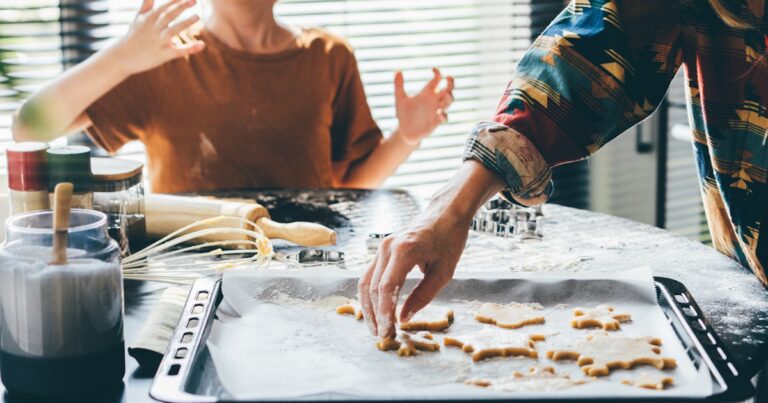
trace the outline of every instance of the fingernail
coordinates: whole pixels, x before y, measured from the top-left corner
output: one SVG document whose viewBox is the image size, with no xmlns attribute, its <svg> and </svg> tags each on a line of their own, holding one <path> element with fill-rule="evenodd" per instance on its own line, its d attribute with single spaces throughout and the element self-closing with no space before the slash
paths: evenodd
<svg viewBox="0 0 768 403">
<path fill-rule="evenodd" d="M 380 323 L 378 327 L 378 335 L 381 335 L 381 337 L 386 337 L 388 330 L 392 327 L 390 322 L 391 321 L 387 320 L 385 321 Z"/>
</svg>

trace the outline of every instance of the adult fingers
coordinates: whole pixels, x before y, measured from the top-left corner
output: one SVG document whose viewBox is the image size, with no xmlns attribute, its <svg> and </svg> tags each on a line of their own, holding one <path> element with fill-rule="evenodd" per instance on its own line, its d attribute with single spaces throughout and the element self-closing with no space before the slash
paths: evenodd
<svg viewBox="0 0 768 403">
<path fill-rule="evenodd" d="M 377 327 L 373 304 L 371 302 L 369 290 L 373 274 L 382 255 L 379 251 L 376 256 L 376 257 L 358 283 L 358 299 L 360 302 L 364 315 L 364 319 L 368 325 L 373 336 L 377 335 Z"/>
<path fill-rule="evenodd" d="M 378 335 L 383 338 L 395 336 L 395 331 L 396 319 L 395 314 L 400 291 L 407 275 L 415 266 L 414 262 L 410 257 L 410 252 L 400 253 L 396 252 L 392 254 L 382 277 L 378 284 L 378 292 L 379 296 L 376 308 L 376 314 L 378 322 Z"/>
<path fill-rule="evenodd" d="M 404 79 L 402 71 L 396 71 L 394 78 L 394 94 L 396 99 L 403 98 L 407 96 L 404 86 Z"/>
<path fill-rule="evenodd" d="M 142 4 L 139 9 L 138 14 L 140 15 L 150 11 L 153 8 L 154 4 L 154 0 L 143 0 Z"/>
<path fill-rule="evenodd" d="M 165 30 L 163 34 L 166 39 L 170 39 L 178 35 L 194 24 L 199 20 L 199 16 L 195 15 L 183 20 L 171 26 Z"/>
<path fill-rule="evenodd" d="M 449 263 L 442 262 L 429 267 L 420 283 L 414 288 L 403 304 L 401 309 L 400 316 L 400 321 L 407 321 L 417 312 L 425 307 L 432 301 L 451 279 L 454 268 L 448 267 Z"/>
<path fill-rule="evenodd" d="M 195 0 L 188 0 L 184 1 L 178 2 L 170 8 L 159 17 L 157 21 L 157 26 L 162 29 L 165 29 L 177 18 L 187 9 L 195 5 Z"/>
<path fill-rule="evenodd" d="M 384 273 L 391 258 L 391 248 L 393 241 L 393 237 L 386 237 L 382 243 L 378 251 L 379 257 L 377 264 L 372 275 L 368 293 L 369 293 L 371 304 L 374 310 L 373 315 L 376 321 L 376 325 L 378 330 L 378 324 L 381 322 L 377 308 L 379 303 L 379 284 Z"/>
<path fill-rule="evenodd" d="M 436 92 L 436 90 L 439 84 L 442 79 L 442 76 L 439 69 L 433 67 L 432 72 L 433 70 L 433 78 L 429 81 L 425 87 L 425 89 L 427 89 L 433 92 Z"/>
</svg>

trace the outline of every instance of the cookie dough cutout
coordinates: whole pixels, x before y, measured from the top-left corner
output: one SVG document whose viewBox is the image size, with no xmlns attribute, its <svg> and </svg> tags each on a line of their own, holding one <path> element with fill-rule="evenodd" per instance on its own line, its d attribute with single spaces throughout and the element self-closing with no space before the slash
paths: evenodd
<svg viewBox="0 0 768 403">
<path fill-rule="evenodd" d="M 583 340 L 576 343 L 570 348 L 558 349 L 547 351 L 547 357 L 554 360 L 560 360 L 569 359 L 576 360 L 578 365 L 582 367 L 582 371 L 589 376 L 606 376 L 610 374 L 611 370 L 619 368 L 630 369 L 638 365 L 650 365 L 660 370 L 675 368 L 677 363 L 673 358 L 661 357 L 661 339 L 650 337 L 609 336 L 605 334 L 597 334 L 588 336 Z"/>
<path fill-rule="evenodd" d="M 533 358 L 537 358 L 538 354 L 534 347 L 535 342 L 544 340 L 544 335 L 529 335 L 524 333 L 486 328 L 474 333 L 454 337 L 448 336 L 444 337 L 444 344 L 448 346 L 460 348 L 466 353 L 471 355 L 473 361 L 476 362 L 489 358 L 497 357 L 518 356 Z"/>
<path fill-rule="evenodd" d="M 561 375 L 557 374 L 554 367 L 533 367 L 526 373 L 516 371 L 509 377 L 496 380 L 470 380 L 465 383 L 472 385 L 507 392 L 520 392 L 533 391 L 540 392 L 564 390 L 568 388 L 586 383 L 586 381 L 571 379 L 569 375 Z"/>
<path fill-rule="evenodd" d="M 399 326 L 401 330 L 408 331 L 425 331 L 436 332 L 443 331 L 449 328 L 454 321 L 454 314 L 452 310 L 436 305 L 429 305 L 418 312 L 409 320 L 405 322 L 401 322 Z"/>
<path fill-rule="evenodd" d="M 625 379 L 621 381 L 624 384 L 641 388 L 657 390 L 663 390 L 674 385 L 674 378 L 661 374 L 644 373 L 639 375 L 634 379 Z"/>
<path fill-rule="evenodd" d="M 377 348 L 382 351 L 396 351 L 398 356 L 408 357 L 416 355 L 422 352 L 432 352 L 439 351 L 440 347 L 439 342 L 435 341 L 433 335 L 428 332 L 424 331 L 415 334 L 403 333 L 399 333 L 396 338 L 391 338 L 381 339 L 377 344 Z"/>
<path fill-rule="evenodd" d="M 349 315 L 354 316 L 358 320 L 363 320 L 364 318 L 363 313 L 359 306 L 355 303 L 349 303 L 338 306 L 336 309 L 336 313 L 340 315 Z"/>
<path fill-rule="evenodd" d="M 541 312 L 544 308 L 539 304 L 523 304 L 514 302 L 508 304 L 484 303 L 474 315 L 476 320 L 482 323 L 489 324 L 508 329 L 516 329 L 527 325 L 540 324 L 544 323 L 545 319 Z"/>
<path fill-rule="evenodd" d="M 606 305 L 600 305 L 593 309 L 578 308 L 574 309 L 574 317 L 571 322 L 571 327 L 579 329 L 594 327 L 602 328 L 607 331 L 612 331 L 619 330 L 622 323 L 631 321 L 631 314 L 623 312 L 615 312 L 614 308 Z"/>
</svg>

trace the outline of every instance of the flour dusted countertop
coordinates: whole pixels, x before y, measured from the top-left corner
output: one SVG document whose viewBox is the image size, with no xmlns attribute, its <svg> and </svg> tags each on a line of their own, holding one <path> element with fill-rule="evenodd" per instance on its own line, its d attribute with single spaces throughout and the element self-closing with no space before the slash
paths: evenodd
<svg viewBox="0 0 768 403">
<path fill-rule="evenodd" d="M 546 218 L 543 240 L 520 241 L 500 238 L 485 234 L 471 233 L 466 250 L 458 269 L 463 271 L 500 270 L 532 272 L 553 271 L 578 272 L 613 272 L 648 266 L 655 276 L 668 277 L 682 282 L 689 290 L 704 312 L 709 322 L 729 347 L 743 371 L 753 375 L 762 368 L 768 358 L 768 292 L 748 269 L 709 246 L 652 226 L 608 215 L 555 205 L 545 205 L 543 211 Z"/>
<path fill-rule="evenodd" d="M 743 371 L 751 375 L 758 373 L 768 358 L 768 292 L 748 269 L 706 245 L 652 226 L 604 214 L 549 204 L 544 206 L 544 236 L 542 240 L 521 241 L 472 232 L 458 269 L 462 271 L 583 272 L 613 272 L 649 266 L 655 276 L 668 277 L 682 282 L 690 291 L 711 324 L 729 347 Z M 364 246 L 370 232 L 387 233 L 402 229 L 418 212 L 420 203 L 407 193 L 397 191 L 325 190 L 268 190 L 221 192 L 212 194 L 219 197 L 254 198 L 268 209 L 275 219 L 285 222 L 296 220 L 316 221 L 335 228 L 339 234 L 337 249 L 344 252 L 347 270 L 365 270 L 371 257 Z M 278 245 L 278 250 L 290 253 L 296 249 L 286 245 Z"/>
</svg>

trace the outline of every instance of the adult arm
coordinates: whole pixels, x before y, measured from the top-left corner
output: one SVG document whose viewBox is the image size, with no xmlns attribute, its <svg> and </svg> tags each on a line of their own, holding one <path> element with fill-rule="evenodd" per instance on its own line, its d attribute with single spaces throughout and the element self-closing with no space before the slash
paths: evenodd
<svg viewBox="0 0 768 403">
<path fill-rule="evenodd" d="M 92 124 L 90 119 L 85 113 L 86 109 L 100 98 L 132 75 L 151 69 L 173 59 L 199 52 L 204 48 L 201 41 L 183 44 L 175 43 L 174 38 L 197 21 L 198 16 L 192 16 L 179 22 L 173 23 L 182 12 L 195 4 L 195 0 L 173 0 L 154 9 L 154 0 L 144 0 L 137 16 L 133 22 L 127 35 L 45 86 L 24 103 L 13 117 L 12 130 L 15 141 L 50 141 L 58 137 L 84 129 Z"/>
<path fill-rule="evenodd" d="M 467 237 L 469 221 L 474 211 L 504 183 L 506 195 L 524 204 L 544 203 L 551 192 L 550 170 L 552 166 L 585 158 L 622 132 L 648 116 L 662 99 L 682 60 L 680 17 L 677 2 L 662 0 L 635 1 L 593 0 L 589 2 L 572 2 L 535 42 L 519 64 L 494 118 L 495 122 L 478 125 L 470 138 L 465 154 L 467 162 L 444 190 L 435 198 L 417 223 L 384 241 L 374 261 L 359 282 L 359 295 L 366 319 L 373 324 L 372 331 L 382 337 L 394 336 L 395 312 L 400 290 L 408 273 L 417 265 L 425 276 L 404 303 L 400 320 L 404 320 L 431 301 L 451 278 Z M 488 179 L 489 171 L 496 175 L 498 182 Z"/>
</svg>

